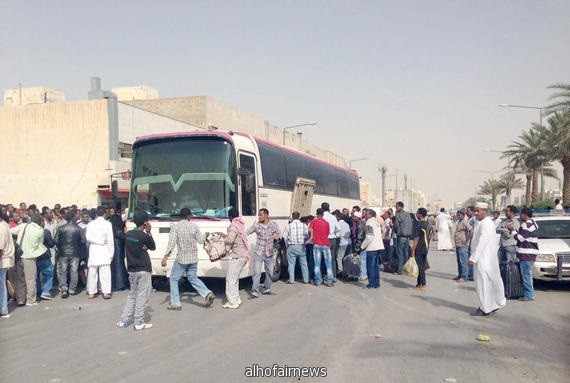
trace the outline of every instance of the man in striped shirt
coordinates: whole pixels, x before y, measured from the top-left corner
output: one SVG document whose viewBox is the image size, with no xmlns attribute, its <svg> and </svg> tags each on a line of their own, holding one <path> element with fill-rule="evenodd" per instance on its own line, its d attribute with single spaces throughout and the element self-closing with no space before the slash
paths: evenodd
<svg viewBox="0 0 570 383">
<path fill-rule="evenodd" d="M 309 284 L 309 276 L 306 255 L 305 243 L 308 237 L 308 229 L 306 225 L 299 220 L 300 216 L 300 212 L 292 212 L 292 221 L 287 224 L 283 233 L 283 239 L 287 247 L 288 269 L 289 277 L 288 284 L 293 284 L 295 279 L 295 269 L 297 258 L 299 261 L 304 284 Z"/>
<path fill-rule="evenodd" d="M 533 213 L 530 208 L 523 208 L 521 211 L 520 216 L 522 223 L 518 231 L 514 230 L 513 224 L 509 225 L 509 229 L 512 233 L 517 242 L 517 257 L 520 262 L 520 266 L 523 285 L 524 296 L 519 299 L 522 301 L 535 301 L 535 294 L 533 286 L 532 271 L 535 260 L 538 253 L 538 236 L 537 234 L 538 226 L 532 218 Z"/>
<path fill-rule="evenodd" d="M 171 227 L 167 249 L 161 263 L 162 267 L 166 267 L 168 257 L 176 246 L 177 250 L 177 255 L 172 267 L 170 278 L 170 298 L 171 304 L 166 308 L 177 311 L 181 310 L 181 306 L 178 283 L 184 271 L 188 281 L 196 291 L 204 300 L 204 307 L 210 307 L 215 299 L 214 295 L 197 276 L 198 254 L 197 244 L 204 244 L 204 237 L 199 228 L 196 224 L 189 222 L 192 217 L 189 208 L 181 208 L 180 213 L 181 219 L 179 223 Z"/>
</svg>

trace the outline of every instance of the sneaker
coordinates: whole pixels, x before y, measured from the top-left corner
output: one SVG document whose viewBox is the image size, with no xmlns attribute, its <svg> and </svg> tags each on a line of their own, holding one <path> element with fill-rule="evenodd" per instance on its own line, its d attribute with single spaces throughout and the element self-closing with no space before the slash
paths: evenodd
<svg viewBox="0 0 570 383">
<path fill-rule="evenodd" d="M 26 306 L 37 306 L 38 304 L 38 302 L 33 302 L 29 303 L 26 303 Z"/>
<path fill-rule="evenodd" d="M 135 331 L 139 331 L 149 329 L 153 327 L 153 325 L 149 323 L 141 323 L 143 324 L 134 325 L 134 329 Z"/>
<path fill-rule="evenodd" d="M 10 318 L 10 314 L 2 314 L 1 316 L 0 314 L 0 318 L 5 319 L 6 319 Z"/>
<path fill-rule="evenodd" d="M 361 276 L 360 278 L 359 276 L 359 281 L 364 281 L 368 279 L 366 276 Z"/>
<path fill-rule="evenodd" d="M 226 309 L 235 309 L 239 308 L 239 304 L 237 303 L 233 304 L 229 302 L 225 303 L 222 307 Z"/>
<path fill-rule="evenodd" d="M 255 291 L 251 291 L 251 297 L 254 298 L 259 298 L 259 292 Z"/>
<path fill-rule="evenodd" d="M 74 295 L 72 296 L 79 294 L 74 290 L 70 289 L 69 291 L 69 295 Z"/>
<path fill-rule="evenodd" d="M 41 297 L 41 299 L 46 300 L 52 300 L 54 299 L 51 295 L 43 294 L 39 297 Z"/>
<path fill-rule="evenodd" d="M 120 328 L 126 328 L 128 327 L 128 323 L 126 322 L 118 321 L 120 322 L 117 322 L 116 326 Z"/>
<path fill-rule="evenodd" d="M 267 295 L 271 295 L 272 293 L 271 289 L 264 289 L 262 292 L 262 294 Z"/>
<path fill-rule="evenodd" d="M 206 307 L 210 307 L 213 303 L 215 299 L 215 297 L 213 293 L 211 292 L 205 297 L 204 306 Z"/>
<path fill-rule="evenodd" d="M 457 283 L 461 283 L 466 282 L 466 280 L 462 278 L 459 278 L 455 280 Z"/>
<path fill-rule="evenodd" d="M 177 311 L 181 311 L 181 306 L 178 306 L 168 305 L 167 308 L 169 310 Z"/>
<path fill-rule="evenodd" d="M 519 301 L 529 302 L 530 301 L 534 301 L 534 299 L 526 297 L 522 297 L 518 299 L 520 300 Z"/>
<path fill-rule="evenodd" d="M 63 291 L 61 295 L 61 299 L 62 298 L 64 299 L 69 297 L 69 292 L 67 291 Z"/>
</svg>

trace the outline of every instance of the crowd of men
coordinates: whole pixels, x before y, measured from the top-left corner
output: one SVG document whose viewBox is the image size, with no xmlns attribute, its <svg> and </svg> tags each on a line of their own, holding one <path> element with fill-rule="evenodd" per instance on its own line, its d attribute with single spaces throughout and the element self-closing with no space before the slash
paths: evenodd
<svg viewBox="0 0 570 383">
<path fill-rule="evenodd" d="M 17 208 L 10 204 L 0 206 L 2 229 L 1 241 L 2 261 L 0 276 L 3 289 L 0 303 L 5 301 L 5 290 L 19 306 L 36 306 L 40 300 L 54 300 L 52 293 L 54 285 L 58 287 L 63 299 L 77 294 L 85 287 L 89 298 L 95 298 L 101 290 L 103 299 L 111 299 L 111 290 L 123 290 L 128 288 L 128 277 L 124 262 L 124 219 L 113 210 L 102 207 L 93 210 L 79 209 L 75 206 L 66 207 L 56 204 L 53 209 L 45 206 L 40 210 L 33 204 L 20 203 Z M 8 317 L 7 310 L 2 306 L 1 316 Z"/>
<path fill-rule="evenodd" d="M 0 268 L 0 316 L 8 318 L 7 293 L 21 306 L 35 306 L 40 299 L 53 300 L 52 289 L 55 280 L 63 299 L 79 293 L 82 283 L 90 300 L 100 294 L 105 299 L 110 299 L 112 290 L 130 289 L 126 307 L 117 326 L 126 327 L 131 316 L 135 315 L 135 329 L 151 328 L 151 324 L 144 323 L 144 310 L 148 301 L 151 269 L 148 250 L 155 250 L 147 214 L 139 212 L 134 215 L 136 228 L 126 233 L 124 218 L 112 209 L 78 210 L 75 205 L 64 209 L 57 203 L 53 209 L 20 203 L 19 209 L 11 205 L 1 205 L 0 236 L 1 263 Z M 340 277 L 367 281 L 366 289 L 380 288 L 380 269 L 398 275 L 403 273 L 404 264 L 413 256 L 418 269 L 416 290 L 427 290 L 425 272 L 429 265 L 427 258 L 430 240 L 436 231 L 442 239 L 448 227 L 433 221 L 424 207 L 413 213 L 405 211 L 403 202 L 397 202 L 394 211 L 390 208 L 380 211 L 354 206 L 350 211 L 346 208 L 331 212 L 328 202 L 323 202 L 314 216 L 301 217 L 296 211 L 282 231 L 270 217 L 268 209 L 259 209 L 258 222 L 246 230 L 236 211 L 230 219 L 235 219 L 234 232 L 244 240 L 239 242 L 244 257 L 234 256 L 242 267 L 232 271 L 231 284 L 227 280 L 225 308 L 239 308 L 241 301 L 234 290 L 241 268 L 250 261 L 247 235 L 256 234 L 257 242 L 252 252 L 253 280 L 250 296 L 257 299 L 261 294 L 271 294 L 272 275 L 275 261 L 274 242 L 283 240 L 287 250 L 288 284 L 295 284 L 295 264 L 299 263 L 303 283 L 333 287 Z M 524 300 L 533 300 L 532 276 L 528 277 L 537 251 L 535 223 L 530 209 L 521 211 L 522 225 L 514 217 L 514 206 L 506 207 L 506 221 L 494 222 L 488 215 L 488 204 L 479 204 L 457 212 L 453 233 L 458 268 L 457 283 L 473 280 L 481 303 L 475 315 L 489 315 L 506 304 L 495 243 L 490 237 L 501 236 L 500 256 L 502 260 L 520 259 L 525 289 Z M 197 225 L 190 222 L 192 217 L 188 208 L 182 219 L 170 232 L 169 244 L 161 264 L 165 265 L 170 254 L 177 246 L 177 254 L 170 279 L 171 299 L 170 310 L 181 310 L 177 284 L 184 271 L 189 281 L 202 297 L 206 308 L 213 303 L 215 296 L 196 275 L 197 263 L 197 245 L 204 243 L 205 237 Z M 262 288 L 260 281 L 262 266 L 267 276 Z M 125 247 L 128 271 L 125 267 Z"/>
</svg>

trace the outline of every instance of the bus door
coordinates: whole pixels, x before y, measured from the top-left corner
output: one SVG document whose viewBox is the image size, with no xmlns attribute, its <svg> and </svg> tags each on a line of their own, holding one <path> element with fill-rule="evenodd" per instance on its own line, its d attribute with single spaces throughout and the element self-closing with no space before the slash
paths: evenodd
<svg viewBox="0 0 570 383">
<path fill-rule="evenodd" d="M 257 188 L 256 165 L 255 157 L 252 155 L 241 153 L 239 156 L 239 168 L 240 188 L 241 210 L 242 216 L 257 216 Z"/>
<path fill-rule="evenodd" d="M 296 180 L 292 196 L 291 203 L 291 213 L 296 211 L 300 213 L 300 216 L 306 216 L 312 213 L 310 211 L 312 205 L 312 201 L 316 183 L 314 180 L 298 177 Z"/>
</svg>

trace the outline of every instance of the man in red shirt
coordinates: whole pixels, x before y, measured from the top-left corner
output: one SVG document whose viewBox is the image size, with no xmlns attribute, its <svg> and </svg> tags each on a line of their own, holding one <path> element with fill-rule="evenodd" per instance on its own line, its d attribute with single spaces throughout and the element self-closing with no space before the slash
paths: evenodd
<svg viewBox="0 0 570 383">
<path fill-rule="evenodd" d="M 317 286 L 323 283 L 320 269 L 321 261 L 321 257 L 324 257 L 325 263 L 327 270 L 327 280 L 324 285 L 332 288 L 333 284 L 332 261 L 328 238 L 330 231 L 329 223 L 323 219 L 323 209 L 319 208 L 316 212 L 317 217 L 309 223 L 309 234 L 311 242 L 314 244 L 313 252 L 314 256 L 314 284 Z"/>
</svg>

